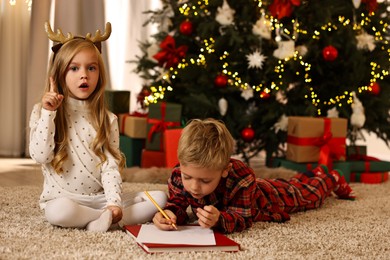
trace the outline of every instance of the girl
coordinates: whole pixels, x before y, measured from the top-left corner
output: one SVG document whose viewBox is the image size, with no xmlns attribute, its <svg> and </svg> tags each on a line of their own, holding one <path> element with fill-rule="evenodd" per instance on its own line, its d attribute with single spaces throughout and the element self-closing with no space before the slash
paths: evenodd
<svg viewBox="0 0 390 260">
<path fill-rule="evenodd" d="M 105 69 L 100 51 L 100 42 L 106 40 L 111 32 L 110 23 L 106 24 L 106 31 L 102 36 L 98 30 L 94 37 L 73 37 L 70 33 L 66 38 L 59 29 L 55 35 L 47 22 L 46 29 L 50 40 L 61 42 L 53 47 L 53 52 L 48 72 L 48 80 L 41 102 L 34 106 L 30 120 L 30 155 L 38 163 L 42 164 L 42 170 L 44 177 L 44 184 L 43 191 L 40 197 L 40 207 L 44 210 L 46 218 L 51 224 L 64 227 L 83 228 L 93 231 L 107 231 L 111 225 L 120 222 L 120 225 L 141 223 L 150 221 L 156 211 L 155 207 L 142 193 L 122 194 L 121 186 L 122 182 L 120 171 L 124 166 L 124 158 L 119 149 L 119 137 L 117 117 L 106 109 L 104 95 L 106 80 Z M 166 200 L 166 194 L 161 191 L 156 191 L 151 194 L 160 205 L 164 207 Z"/>
</svg>

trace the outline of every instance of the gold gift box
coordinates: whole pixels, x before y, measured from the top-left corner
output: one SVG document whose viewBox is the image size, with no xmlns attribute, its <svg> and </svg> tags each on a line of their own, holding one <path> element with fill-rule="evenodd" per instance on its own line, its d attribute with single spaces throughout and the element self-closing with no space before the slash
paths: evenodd
<svg viewBox="0 0 390 260">
<path fill-rule="evenodd" d="M 288 133 L 287 144 L 286 159 L 300 163 L 305 162 L 319 162 L 321 148 L 326 142 L 322 141 L 327 138 L 328 144 L 332 144 L 330 147 L 330 155 L 333 156 L 335 151 L 339 151 L 336 158 L 331 158 L 338 161 L 345 161 L 346 157 L 346 145 L 345 141 L 347 132 L 347 120 L 343 118 L 326 118 L 304 117 L 295 116 L 288 118 Z M 329 132 L 325 133 L 325 121 L 330 122 Z"/>
<path fill-rule="evenodd" d="M 145 117 L 141 117 L 133 116 L 130 114 L 119 114 L 118 116 L 119 128 L 120 133 L 133 138 L 144 138 L 144 140 L 147 136 L 147 118 Z"/>
</svg>

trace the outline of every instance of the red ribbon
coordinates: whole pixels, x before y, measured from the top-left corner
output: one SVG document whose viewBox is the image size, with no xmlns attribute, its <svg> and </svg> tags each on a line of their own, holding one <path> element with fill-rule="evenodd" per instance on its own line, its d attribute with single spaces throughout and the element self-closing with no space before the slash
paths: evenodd
<svg viewBox="0 0 390 260">
<path fill-rule="evenodd" d="M 348 157 L 349 160 L 358 161 L 364 161 L 365 163 L 365 172 L 370 172 L 370 166 L 371 166 L 370 162 L 373 161 L 380 161 L 380 159 L 371 156 L 363 155 L 352 155 Z"/>
<path fill-rule="evenodd" d="M 153 124 L 148 133 L 148 139 L 150 143 L 154 133 L 163 132 L 167 129 L 171 127 L 173 127 L 180 126 L 180 122 L 166 121 L 165 122 L 166 110 L 166 104 L 165 102 L 161 102 L 161 119 L 149 118 L 147 118 L 147 123 L 152 124 Z"/>
<path fill-rule="evenodd" d="M 160 66 L 164 66 L 166 68 L 170 68 L 177 65 L 180 61 L 183 57 L 184 58 L 188 49 L 188 46 L 183 45 L 179 47 L 176 50 L 176 45 L 175 40 L 172 36 L 168 35 L 160 44 L 161 51 L 154 55 L 153 58 L 154 58 L 158 61 Z"/>
<path fill-rule="evenodd" d="M 313 137 L 303 138 L 291 136 L 289 135 L 287 138 L 287 142 L 295 145 L 306 146 L 316 146 L 320 147 L 319 164 L 324 164 L 331 167 L 333 160 L 339 160 L 345 153 L 345 137 L 333 137 L 331 130 L 331 120 L 328 118 L 324 118 L 324 132 L 322 136 L 318 137 Z"/>
<path fill-rule="evenodd" d="M 305 165 L 307 166 L 306 167 L 307 171 L 311 171 L 313 168 L 313 164 L 309 163 Z"/>
</svg>

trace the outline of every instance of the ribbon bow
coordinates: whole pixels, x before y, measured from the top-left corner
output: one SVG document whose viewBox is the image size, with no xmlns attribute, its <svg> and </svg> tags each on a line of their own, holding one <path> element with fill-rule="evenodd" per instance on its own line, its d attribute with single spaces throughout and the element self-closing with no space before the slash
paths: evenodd
<svg viewBox="0 0 390 260">
<path fill-rule="evenodd" d="M 331 140 L 333 136 L 332 132 L 328 131 L 326 132 L 324 132 L 323 136 L 320 137 L 315 140 L 314 143 L 315 146 L 319 146 L 321 147 L 325 145 Z"/>
<path fill-rule="evenodd" d="M 301 2 L 300 0 L 274 0 L 270 6 L 269 5 L 269 10 L 273 16 L 280 20 L 281 19 L 285 17 L 290 17 L 293 12 L 294 5 L 295 6 L 300 6 Z"/>
<path fill-rule="evenodd" d="M 158 61 L 160 66 L 164 66 L 166 68 L 170 68 L 177 65 L 182 58 L 184 58 L 188 49 L 188 46 L 183 45 L 179 47 L 176 50 L 176 45 L 175 40 L 172 36 L 168 35 L 166 37 L 160 44 L 161 51 L 154 55 L 153 58 L 154 58 Z"/>
<path fill-rule="evenodd" d="M 331 120 L 328 118 L 324 118 L 324 133 L 320 140 L 317 141 L 320 147 L 320 153 L 319 164 L 324 164 L 329 166 L 332 168 L 331 166 L 333 159 L 338 159 L 344 154 L 345 150 L 345 139 L 343 138 L 333 138 L 333 135 L 331 131 Z"/>
<path fill-rule="evenodd" d="M 331 120 L 328 118 L 324 118 L 324 132 L 321 137 L 317 137 L 301 138 L 289 135 L 287 138 L 287 142 L 295 145 L 308 146 L 318 146 L 320 149 L 319 161 L 317 162 L 320 164 L 324 164 L 331 168 L 332 168 L 332 161 L 340 159 L 345 153 L 345 137 L 333 137 L 331 130 Z"/>
</svg>

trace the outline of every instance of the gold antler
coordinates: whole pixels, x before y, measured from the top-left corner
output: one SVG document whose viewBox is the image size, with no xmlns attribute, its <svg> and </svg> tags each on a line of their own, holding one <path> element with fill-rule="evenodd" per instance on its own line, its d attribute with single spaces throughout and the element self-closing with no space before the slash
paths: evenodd
<svg viewBox="0 0 390 260">
<path fill-rule="evenodd" d="M 108 39 L 111 33 L 111 24 L 108 22 L 107 22 L 105 27 L 105 31 L 103 35 L 102 36 L 100 30 L 97 30 L 94 37 L 92 37 L 90 33 L 87 34 L 85 38 L 86 39 L 91 41 L 95 43 L 104 41 Z"/>
<path fill-rule="evenodd" d="M 72 34 L 70 33 L 67 34 L 67 37 L 65 37 L 61 30 L 62 29 L 57 29 L 57 33 L 55 34 L 52 30 L 50 25 L 49 22 L 46 22 L 45 25 L 45 30 L 47 34 L 49 39 L 53 41 L 62 43 L 63 44 L 68 41 L 74 38 Z"/>
</svg>

